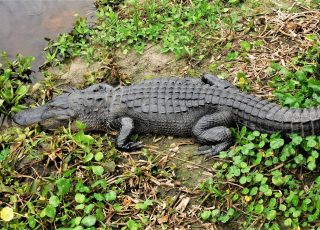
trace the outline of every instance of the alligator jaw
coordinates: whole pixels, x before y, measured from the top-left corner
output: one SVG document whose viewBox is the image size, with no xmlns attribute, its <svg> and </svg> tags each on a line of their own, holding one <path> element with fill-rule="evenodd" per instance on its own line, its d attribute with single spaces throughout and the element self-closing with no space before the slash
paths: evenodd
<svg viewBox="0 0 320 230">
<path fill-rule="evenodd" d="M 37 123 L 43 121 L 43 120 L 42 116 L 47 109 L 47 107 L 46 105 L 35 108 L 22 111 L 20 112 L 15 115 L 14 114 L 13 120 L 15 123 L 21 126 L 26 126 Z"/>
<path fill-rule="evenodd" d="M 71 119 L 73 114 L 69 112 L 71 111 L 67 109 L 55 108 L 51 108 L 50 105 L 44 105 L 39 107 L 22 111 L 18 113 L 13 117 L 13 121 L 18 125 L 23 127 L 31 125 L 36 123 L 40 123 L 42 126 L 48 129 L 56 128 L 63 125 L 67 125 L 70 118 Z"/>
</svg>

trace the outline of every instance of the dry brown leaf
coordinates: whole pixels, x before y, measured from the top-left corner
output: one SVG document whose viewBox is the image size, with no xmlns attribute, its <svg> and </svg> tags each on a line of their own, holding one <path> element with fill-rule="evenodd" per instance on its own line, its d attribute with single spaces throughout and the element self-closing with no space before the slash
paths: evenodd
<svg viewBox="0 0 320 230">
<path fill-rule="evenodd" d="M 162 215 L 159 219 L 158 217 L 157 221 L 160 225 L 161 224 L 169 222 L 168 221 L 169 216 L 166 214 Z"/>
<path fill-rule="evenodd" d="M 190 197 L 185 197 L 183 198 L 182 198 L 180 202 L 177 206 L 176 209 L 176 211 L 181 212 L 183 212 L 186 208 L 190 200 Z"/>
<path fill-rule="evenodd" d="M 127 196 L 126 196 L 123 201 L 122 204 L 123 206 L 128 207 L 132 204 L 132 199 Z"/>
<path fill-rule="evenodd" d="M 162 167 L 160 168 L 165 168 L 166 164 L 167 166 L 168 159 L 168 155 L 167 155 L 163 157 L 159 160 L 158 164 Z"/>
</svg>

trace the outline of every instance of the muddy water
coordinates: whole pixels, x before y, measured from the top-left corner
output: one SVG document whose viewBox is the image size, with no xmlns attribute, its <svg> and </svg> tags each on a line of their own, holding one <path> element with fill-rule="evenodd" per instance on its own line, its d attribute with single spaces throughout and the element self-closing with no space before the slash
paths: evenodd
<svg viewBox="0 0 320 230">
<path fill-rule="evenodd" d="M 44 38 L 46 37 L 53 39 L 60 33 L 64 33 L 70 31 L 75 20 L 75 13 L 85 17 L 92 17 L 94 10 L 93 0 L 0 0 L 0 51 L 7 51 L 8 55 L 10 59 L 14 58 L 17 53 L 30 56 L 35 56 L 36 60 L 33 66 L 34 71 L 43 63 L 42 52 L 47 43 Z"/>
</svg>

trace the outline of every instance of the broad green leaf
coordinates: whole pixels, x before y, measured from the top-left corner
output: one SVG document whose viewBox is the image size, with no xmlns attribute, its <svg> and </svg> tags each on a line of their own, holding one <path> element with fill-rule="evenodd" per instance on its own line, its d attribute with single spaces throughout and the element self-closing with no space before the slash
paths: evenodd
<svg viewBox="0 0 320 230">
<path fill-rule="evenodd" d="M 276 139 L 272 139 L 270 142 L 270 147 L 273 149 L 277 149 L 284 145 L 284 140 L 281 138 L 274 138 Z"/>
<path fill-rule="evenodd" d="M 310 78 L 308 81 L 308 87 L 312 88 L 315 92 L 320 93 L 320 81 L 313 78 Z"/>
<path fill-rule="evenodd" d="M 100 201 L 104 200 L 104 196 L 102 194 L 98 193 L 94 193 L 93 196 L 94 196 L 96 200 Z"/>
<path fill-rule="evenodd" d="M 292 219 L 290 218 L 288 218 L 284 220 L 284 226 L 289 227 L 290 227 L 292 223 Z"/>
<path fill-rule="evenodd" d="M 96 217 L 92 215 L 87 215 L 89 216 L 84 217 L 81 222 L 82 224 L 88 227 L 94 226 L 96 222 Z"/>
<path fill-rule="evenodd" d="M 292 139 L 292 143 L 294 143 L 296 145 L 302 144 L 301 143 L 303 139 L 303 138 L 299 136 L 296 134 L 291 134 L 290 137 Z"/>
<path fill-rule="evenodd" d="M 49 200 L 49 204 L 53 206 L 54 207 L 58 207 L 60 202 L 59 198 L 58 197 L 53 195 L 54 196 L 51 196 Z"/>
<path fill-rule="evenodd" d="M 263 174 L 259 173 L 255 174 L 253 181 L 257 183 L 258 182 L 260 182 L 263 178 L 264 177 Z"/>
<path fill-rule="evenodd" d="M 141 225 L 133 220 L 130 219 L 127 223 L 128 228 L 131 230 L 136 230 L 140 229 Z"/>
<path fill-rule="evenodd" d="M 120 204 L 116 203 L 114 205 L 113 203 L 113 208 L 114 208 L 116 212 L 121 212 L 122 208 L 122 206 Z"/>
<path fill-rule="evenodd" d="M 58 190 L 58 194 L 60 195 L 64 195 L 68 193 L 70 189 L 71 185 L 71 183 L 70 179 L 62 178 L 61 178 L 57 180 L 56 183 Z"/>
<path fill-rule="evenodd" d="M 21 96 L 25 95 L 28 91 L 29 90 L 29 86 L 25 85 L 20 85 L 16 91 L 15 93 L 20 96 Z"/>
<path fill-rule="evenodd" d="M 280 204 L 279 206 L 279 210 L 284 211 L 282 212 L 286 211 L 287 207 L 283 204 Z"/>
<path fill-rule="evenodd" d="M 87 215 L 88 214 L 92 211 L 95 206 L 95 204 L 91 204 L 87 205 L 84 209 L 84 211 Z"/>
<path fill-rule="evenodd" d="M 251 47 L 250 43 L 246 41 L 242 41 L 241 40 L 240 45 L 245 51 L 250 51 Z"/>
<path fill-rule="evenodd" d="M 211 215 L 211 211 L 205 210 L 207 211 L 203 211 L 201 214 L 202 221 L 203 220 L 208 220 L 209 219 Z"/>
<path fill-rule="evenodd" d="M 272 220 L 276 218 L 277 213 L 276 210 L 269 210 L 271 211 L 267 212 L 266 217 L 268 220 Z"/>
<path fill-rule="evenodd" d="M 89 154 L 86 154 L 84 158 L 84 162 L 88 162 L 92 160 L 94 156 L 92 153 L 87 153 Z"/>
<path fill-rule="evenodd" d="M 37 222 L 34 216 L 32 216 L 28 218 L 28 224 L 30 228 L 34 229 L 36 226 Z"/>
<path fill-rule="evenodd" d="M 91 166 L 92 170 L 95 175 L 100 176 L 104 173 L 104 168 L 101 166 Z"/>
<path fill-rule="evenodd" d="M 86 198 L 84 194 L 77 193 L 75 196 L 75 201 L 78 203 L 84 203 Z"/>
<path fill-rule="evenodd" d="M 50 218 L 54 218 L 56 214 L 56 208 L 49 204 L 49 205 L 46 206 L 45 211 L 46 216 L 48 216 Z"/>
<path fill-rule="evenodd" d="M 263 212 L 264 208 L 263 204 L 257 204 L 255 207 L 255 211 L 257 214 L 261 214 Z"/>
<path fill-rule="evenodd" d="M 116 200 L 117 194 L 115 191 L 110 191 L 110 192 L 105 194 L 105 197 L 106 201 L 112 201 Z"/>
<path fill-rule="evenodd" d="M 101 161 L 102 160 L 104 156 L 102 152 L 97 152 L 95 155 L 95 160 L 97 161 Z"/>
</svg>

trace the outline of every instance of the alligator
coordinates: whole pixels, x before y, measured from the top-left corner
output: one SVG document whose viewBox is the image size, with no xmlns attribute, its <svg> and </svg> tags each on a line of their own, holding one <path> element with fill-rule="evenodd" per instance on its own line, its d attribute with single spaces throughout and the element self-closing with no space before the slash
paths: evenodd
<svg viewBox="0 0 320 230">
<path fill-rule="evenodd" d="M 27 126 L 35 123 L 48 124 L 52 127 L 66 124 L 71 120 L 78 120 L 86 124 L 88 130 L 117 130 L 116 146 L 119 150 L 128 151 L 138 150 L 144 146 L 141 142 L 131 142 L 129 136 L 134 133 L 141 134 L 150 133 L 185 137 L 193 135 L 199 144 L 198 153 L 209 157 L 229 148 L 233 143 L 232 134 L 230 128 L 236 125 L 245 126 L 252 130 L 256 130 L 267 133 L 279 132 L 285 135 L 296 133 L 302 136 L 313 135 L 320 131 L 320 107 L 301 109 L 283 107 L 260 98 L 240 91 L 230 83 L 208 74 L 204 74 L 201 78 L 182 78 L 174 77 L 145 80 L 140 83 L 127 86 L 113 87 L 107 84 L 100 83 L 81 90 L 74 90 L 56 97 L 51 101 L 42 106 L 19 112 L 12 118 L 17 125 Z"/>
</svg>

